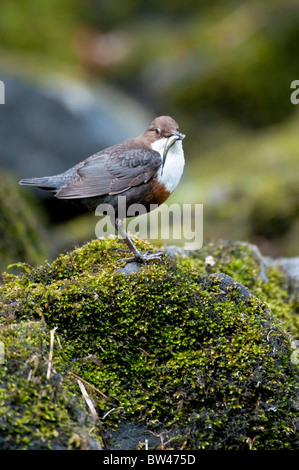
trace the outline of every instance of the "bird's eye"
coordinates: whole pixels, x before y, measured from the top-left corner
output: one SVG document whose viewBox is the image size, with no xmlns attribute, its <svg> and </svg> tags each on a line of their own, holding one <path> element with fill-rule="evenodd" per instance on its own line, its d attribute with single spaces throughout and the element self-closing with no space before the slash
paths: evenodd
<svg viewBox="0 0 299 470">
<path fill-rule="evenodd" d="M 155 131 L 158 136 L 161 132 L 162 131 L 158 128 L 156 128 Z"/>
</svg>

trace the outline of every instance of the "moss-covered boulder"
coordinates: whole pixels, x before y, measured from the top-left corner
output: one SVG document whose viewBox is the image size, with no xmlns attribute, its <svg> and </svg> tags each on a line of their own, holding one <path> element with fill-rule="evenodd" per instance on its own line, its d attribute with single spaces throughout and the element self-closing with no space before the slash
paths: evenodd
<svg viewBox="0 0 299 470">
<path fill-rule="evenodd" d="M 177 259 L 168 257 L 142 266 L 130 274 L 123 273 L 115 247 L 119 246 L 114 239 L 94 241 L 36 269 L 23 265 L 23 273 L 18 276 L 5 273 L 0 288 L 0 306 L 2 317 L 2 342 L 7 343 L 5 368 L 0 366 L 3 382 L 1 404 L 6 409 L 1 428 L 1 447 L 29 447 L 40 437 L 40 447 L 45 440 L 50 449 L 57 446 L 61 435 L 64 447 L 74 441 L 66 429 L 71 421 L 76 421 L 75 428 L 80 427 L 79 421 L 66 411 L 68 400 L 82 400 L 78 386 L 70 377 L 81 377 L 104 428 L 110 446 L 118 447 L 118 432 L 124 424 L 164 436 L 164 448 L 191 449 L 298 449 L 297 367 L 292 358 L 292 334 L 295 330 L 296 302 L 288 298 L 283 277 L 276 269 L 263 266 L 252 248 L 244 244 L 224 245 L 209 245 L 194 256 Z M 49 330 L 56 328 L 52 363 L 53 373 L 52 382 L 45 379 L 46 352 L 49 348 Z M 19 330 L 18 346 L 5 335 Z M 144 447 L 137 437 L 130 447 Z M 136 240 L 138 248 L 148 248 L 147 243 Z M 96 439 L 96 430 L 94 426 L 92 439 Z M 37 387 L 33 387 L 33 377 L 37 380 Z M 43 357 L 35 366 L 36 357 Z M 27 441 L 17 438 L 21 434 Z M 30 382 L 27 376 L 32 369 Z"/>
</svg>

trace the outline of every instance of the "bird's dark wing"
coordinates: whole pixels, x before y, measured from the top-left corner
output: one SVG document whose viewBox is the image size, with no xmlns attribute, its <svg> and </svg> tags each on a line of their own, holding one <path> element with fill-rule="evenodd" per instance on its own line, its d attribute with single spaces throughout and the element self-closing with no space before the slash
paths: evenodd
<svg viewBox="0 0 299 470">
<path fill-rule="evenodd" d="M 144 183 L 151 179 L 155 174 L 162 161 L 160 154 L 158 152 L 145 149 L 131 149 L 124 152 L 120 147 L 119 152 L 109 153 L 102 152 L 91 157 L 75 167 L 75 175 L 73 180 L 60 187 L 56 195 L 60 199 L 70 199 L 94 197 L 108 194 L 111 195 L 121 193 L 133 187 Z"/>
</svg>

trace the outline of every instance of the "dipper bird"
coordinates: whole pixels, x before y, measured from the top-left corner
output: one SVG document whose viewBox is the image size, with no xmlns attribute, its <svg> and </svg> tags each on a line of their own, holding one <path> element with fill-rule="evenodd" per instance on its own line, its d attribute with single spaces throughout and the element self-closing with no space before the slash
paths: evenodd
<svg viewBox="0 0 299 470">
<path fill-rule="evenodd" d="M 118 199 L 120 195 L 125 196 L 126 210 L 130 205 L 138 203 L 143 205 L 148 213 L 151 209 L 151 204 L 160 205 L 167 199 L 177 186 L 183 173 L 185 160 L 182 144 L 185 135 L 180 133 L 178 124 L 174 119 L 168 116 L 161 116 L 154 119 L 145 132 L 139 137 L 125 141 L 94 154 L 65 172 L 54 176 L 36 178 L 22 179 L 19 184 L 33 186 L 49 191 L 58 199 L 78 201 L 94 211 L 99 204 L 110 204 L 115 211 L 114 224 L 116 229 L 133 253 L 133 257 L 124 259 L 128 262 L 133 261 L 143 262 L 159 258 L 161 253 L 152 254 L 139 252 L 124 228 L 123 222 L 118 213 Z"/>
</svg>

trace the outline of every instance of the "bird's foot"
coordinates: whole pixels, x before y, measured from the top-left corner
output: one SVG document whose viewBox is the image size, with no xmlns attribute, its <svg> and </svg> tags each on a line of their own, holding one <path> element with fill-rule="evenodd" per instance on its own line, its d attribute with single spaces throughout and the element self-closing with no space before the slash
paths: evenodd
<svg viewBox="0 0 299 470">
<path fill-rule="evenodd" d="M 148 251 L 146 252 L 139 252 L 135 255 L 131 257 L 119 259 L 118 262 L 127 262 L 125 263 L 134 262 L 139 262 L 143 263 L 157 259 L 160 260 L 162 256 L 165 256 L 165 252 L 161 251 L 153 253 L 154 252 Z"/>
</svg>

